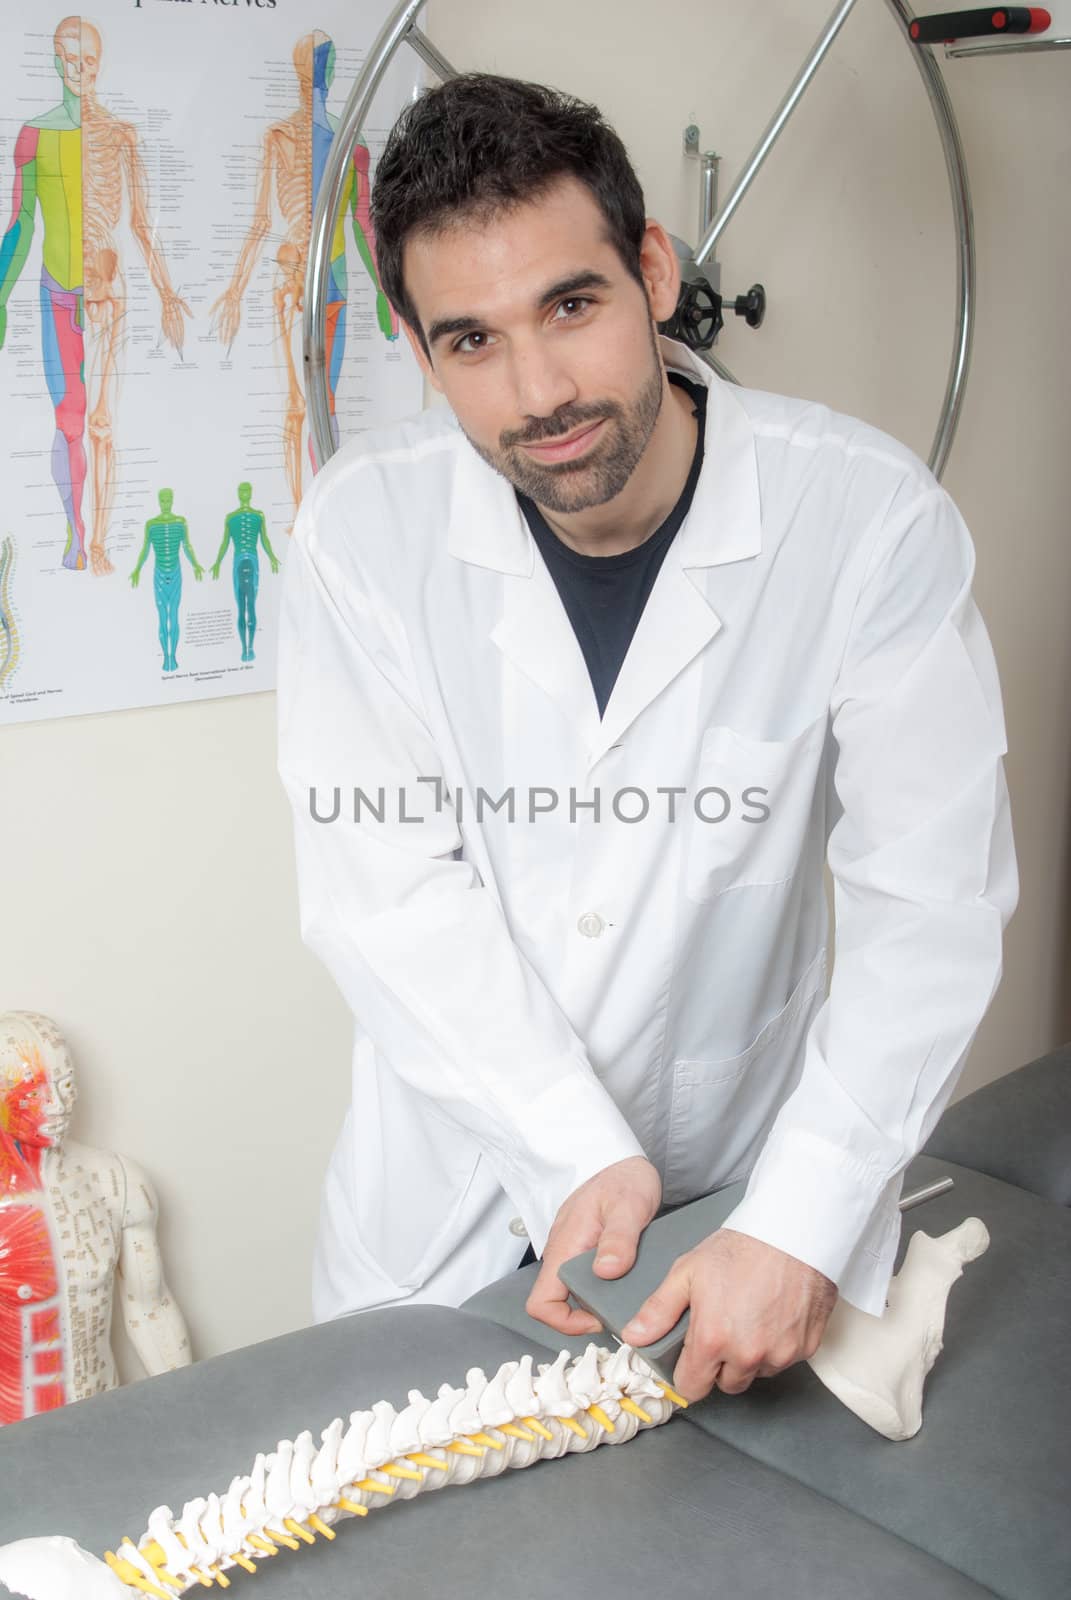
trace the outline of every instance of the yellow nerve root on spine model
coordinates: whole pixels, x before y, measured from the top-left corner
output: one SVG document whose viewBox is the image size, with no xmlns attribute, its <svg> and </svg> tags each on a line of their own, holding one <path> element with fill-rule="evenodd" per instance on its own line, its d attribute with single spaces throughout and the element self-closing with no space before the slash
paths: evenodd
<svg viewBox="0 0 1071 1600">
<path fill-rule="evenodd" d="M 683 1402 L 627 1345 L 611 1353 L 591 1343 L 579 1358 L 563 1351 L 555 1362 L 534 1368 L 531 1355 L 505 1364 L 489 1380 L 479 1367 L 469 1371 L 464 1389 L 443 1384 L 434 1400 L 413 1389 L 400 1412 L 385 1400 L 329 1424 L 317 1448 L 309 1431 L 256 1457 L 249 1474 L 235 1478 L 225 1492 L 189 1501 L 177 1516 L 165 1505 L 152 1512 L 140 1539 L 124 1538 L 100 1561 L 66 1537 L 28 1539 L 0 1547 L 0 1581 L 28 1600 L 120 1600 L 135 1590 L 169 1600 L 196 1587 L 229 1588 L 242 1572 L 255 1572 L 259 1563 L 336 1537 L 335 1524 L 434 1489 L 466 1483 L 545 1460 L 630 1440 L 638 1431 L 664 1423 Z"/>
</svg>

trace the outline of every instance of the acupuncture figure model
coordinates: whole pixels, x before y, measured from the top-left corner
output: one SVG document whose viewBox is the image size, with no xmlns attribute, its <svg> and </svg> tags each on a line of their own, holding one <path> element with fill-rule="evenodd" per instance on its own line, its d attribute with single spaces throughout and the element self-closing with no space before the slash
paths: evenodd
<svg viewBox="0 0 1071 1600">
<path fill-rule="evenodd" d="M 185 551 L 197 581 L 202 581 L 203 571 L 191 547 L 186 519 L 173 513 L 173 492 L 169 489 L 161 489 L 158 494 L 160 514 L 145 523 L 145 538 L 136 566 L 130 577 L 131 585 L 136 588 L 139 582 L 140 572 L 151 547 L 154 553 L 154 594 L 159 618 L 159 638 L 163 653 L 163 671 L 177 670 L 177 646 L 179 638 L 179 612 L 182 589 L 181 552 Z"/>
<path fill-rule="evenodd" d="M 113 1289 L 118 1274 L 123 1323 L 135 1351 L 150 1376 L 187 1365 L 192 1357 L 184 1321 L 166 1286 L 156 1235 L 157 1204 L 147 1177 L 130 1159 L 87 1147 L 66 1137 L 76 1092 L 74 1068 L 67 1043 L 54 1022 L 37 1012 L 15 1011 L 0 1014 L 0 1424 L 18 1421 L 118 1386 L 111 1340 Z"/>
<path fill-rule="evenodd" d="M 96 97 L 96 82 L 101 63 L 102 37 L 91 23 L 75 15 L 60 21 L 54 36 L 54 66 L 63 84 L 62 103 L 20 128 L 14 151 L 15 172 L 11 218 L 0 245 L 0 347 L 6 333 L 7 303 L 28 256 L 38 205 L 43 227 L 40 303 L 44 374 L 56 418 L 50 468 L 66 514 L 67 538 L 61 565 L 74 571 L 87 568 L 84 496 L 87 473 L 85 438 L 88 408 L 89 460 L 94 492 L 89 562 L 98 576 L 114 570 L 105 549 L 115 490 L 118 362 L 126 313 L 126 287 L 116 235 L 126 195 L 132 231 L 161 304 L 163 337 L 181 354 L 188 304 L 174 291 L 150 216 L 148 187 L 135 126 L 116 117 Z M 87 376 L 94 389 L 91 405 L 87 398 Z"/>
<path fill-rule="evenodd" d="M 221 565 L 229 543 L 234 543 L 233 585 L 236 604 L 238 629 L 242 647 L 241 661 L 255 660 L 253 645 L 256 628 L 256 600 L 259 584 L 259 566 L 258 547 L 262 543 L 273 573 L 278 573 L 280 564 L 268 540 L 265 515 L 251 506 L 252 487 L 248 482 L 238 486 L 239 508 L 226 516 L 223 541 L 211 570 L 213 579 L 219 579 Z"/>
<path fill-rule="evenodd" d="M 273 297 L 278 336 L 284 353 L 287 385 L 284 425 L 284 446 L 287 477 L 295 511 L 302 494 L 302 434 L 306 407 L 292 341 L 303 309 L 305 275 L 314 204 L 338 121 L 326 110 L 327 95 L 334 76 L 335 48 L 327 34 L 317 30 L 298 40 L 292 55 L 300 94 L 300 106 L 288 117 L 269 126 L 265 134 L 252 221 L 226 292 L 212 306 L 215 332 L 229 348 L 238 331 L 243 299 L 262 244 L 272 229 L 272 190 L 283 221 L 284 235 L 275 258 L 279 270 Z M 398 320 L 380 285 L 370 206 L 369 151 L 359 140 L 354 146 L 331 245 L 331 263 L 326 307 L 325 358 L 331 427 L 338 444 L 335 398 L 346 338 L 347 290 L 345 219 L 350 215 L 356 247 L 376 293 L 376 315 L 380 332 L 390 341 L 398 339 Z"/>
</svg>

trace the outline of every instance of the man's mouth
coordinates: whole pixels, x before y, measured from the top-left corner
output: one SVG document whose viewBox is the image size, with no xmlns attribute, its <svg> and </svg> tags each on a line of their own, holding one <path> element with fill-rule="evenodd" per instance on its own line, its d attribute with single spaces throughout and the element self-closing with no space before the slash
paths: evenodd
<svg viewBox="0 0 1071 1600">
<path fill-rule="evenodd" d="M 593 444 L 603 428 L 606 419 L 602 418 L 593 423 L 586 424 L 583 428 L 565 438 L 550 440 L 534 444 L 526 444 L 522 447 L 538 461 L 548 463 L 573 459 L 581 455 Z"/>
</svg>

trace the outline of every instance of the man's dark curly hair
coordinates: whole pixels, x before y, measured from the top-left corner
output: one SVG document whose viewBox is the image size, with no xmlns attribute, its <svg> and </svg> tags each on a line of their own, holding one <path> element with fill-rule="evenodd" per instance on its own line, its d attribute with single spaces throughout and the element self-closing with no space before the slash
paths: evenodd
<svg viewBox="0 0 1071 1600">
<path fill-rule="evenodd" d="M 629 273 L 641 284 L 640 247 L 646 224 L 643 192 L 622 141 L 595 106 L 542 85 L 486 73 L 468 73 L 430 89 L 400 114 L 380 158 L 372 188 L 371 207 L 381 285 L 398 313 L 417 332 L 427 352 L 423 331 L 403 278 L 403 250 L 414 232 L 438 233 L 464 217 L 484 221 L 519 204 L 537 199 L 560 178 L 571 175 L 588 187 L 603 213 L 609 238 Z"/>
</svg>

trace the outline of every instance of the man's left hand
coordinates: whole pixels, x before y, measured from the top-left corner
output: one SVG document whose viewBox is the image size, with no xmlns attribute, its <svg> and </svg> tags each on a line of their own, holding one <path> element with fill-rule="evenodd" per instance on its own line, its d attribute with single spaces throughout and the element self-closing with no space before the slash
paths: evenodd
<svg viewBox="0 0 1071 1600">
<path fill-rule="evenodd" d="M 675 1369 L 673 1384 L 686 1400 L 701 1400 L 715 1387 L 728 1394 L 743 1393 L 756 1377 L 767 1377 L 813 1355 L 820 1342 L 837 1298 L 837 1286 L 821 1273 L 793 1257 L 749 1236 L 724 1227 L 677 1260 L 660 1286 L 621 1332 L 622 1340 L 637 1347 L 654 1342 L 669 1332 L 690 1305 L 691 1311 L 684 1347 Z"/>
</svg>

